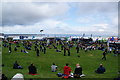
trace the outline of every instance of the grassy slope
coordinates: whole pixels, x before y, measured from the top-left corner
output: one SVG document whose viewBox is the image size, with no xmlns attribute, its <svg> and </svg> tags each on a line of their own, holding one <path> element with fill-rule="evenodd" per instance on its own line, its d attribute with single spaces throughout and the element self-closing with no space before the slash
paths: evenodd
<svg viewBox="0 0 120 80">
<path fill-rule="evenodd" d="M 102 56 L 102 51 L 99 50 L 91 51 L 85 53 L 84 50 L 80 50 L 80 58 L 76 56 L 78 56 L 78 54 L 76 52 L 75 48 L 72 48 L 71 51 L 71 56 L 63 56 L 63 52 L 59 53 L 54 51 L 56 50 L 52 49 L 48 49 L 47 47 L 47 52 L 46 54 L 40 53 L 40 57 L 37 57 L 33 47 L 31 51 L 27 51 L 30 53 L 22 53 L 19 51 L 23 48 L 21 46 L 17 52 L 13 51 L 12 54 L 9 54 L 8 52 L 8 48 L 2 48 L 2 53 L 3 51 L 2 57 L 2 61 L 5 66 L 3 68 L 3 72 L 7 77 L 12 78 L 13 76 L 14 75 L 19 72 L 23 74 L 25 78 L 57 78 L 56 74 L 59 72 L 63 73 L 63 66 L 67 63 L 69 63 L 69 65 L 74 72 L 75 66 L 75 64 L 78 63 L 82 66 L 83 70 L 83 73 L 87 76 L 84 78 L 112 78 L 117 77 L 118 67 L 118 57 L 114 56 L 112 55 L 114 54 L 108 54 L 107 57 L 107 61 L 101 60 Z M 26 68 L 31 64 L 29 63 L 34 63 L 38 70 L 38 73 L 39 75 L 32 76 L 27 74 L 28 73 L 28 69 Z M 106 70 L 106 73 L 104 74 L 97 74 L 94 72 L 96 68 L 98 68 L 100 63 L 101 63 L 105 66 Z M 15 61 L 16 59 L 19 63 L 21 65 L 25 68 L 21 70 L 12 69 L 13 64 Z M 54 61 L 58 67 L 58 72 L 51 72 L 51 66 Z M 16 45 L 11 45 L 14 46 Z"/>
</svg>

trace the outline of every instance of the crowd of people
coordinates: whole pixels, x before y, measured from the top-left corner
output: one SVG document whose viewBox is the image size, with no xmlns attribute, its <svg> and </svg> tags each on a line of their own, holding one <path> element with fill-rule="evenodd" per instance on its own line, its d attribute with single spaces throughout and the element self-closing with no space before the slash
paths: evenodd
<svg viewBox="0 0 120 80">
<path fill-rule="evenodd" d="M 103 54 L 102 60 L 107 60 L 106 57 L 107 53 L 114 53 L 114 56 L 116 56 L 120 54 L 119 50 L 118 52 L 118 47 L 110 47 L 108 50 L 108 47 L 106 43 L 100 43 L 96 42 L 92 43 L 88 43 L 75 41 L 70 41 L 72 42 L 69 41 L 65 42 L 67 41 L 63 41 L 59 40 L 61 41 L 52 41 L 48 43 L 46 42 L 48 41 L 14 41 L 16 42 L 12 41 L 12 42 L 7 41 L 3 41 L 3 46 L 4 48 L 8 48 L 8 51 L 11 55 L 13 51 L 17 52 L 15 51 L 21 51 L 22 53 L 29 53 L 29 50 L 35 51 L 36 55 L 37 56 L 39 57 L 41 53 L 46 54 L 47 54 L 48 49 L 55 49 L 56 52 L 60 52 L 63 53 L 63 56 L 71 56 L 71 48 L 75 47 L 77 55 L 78 54 L 80 54 L 80 50 L 84 50 L 87 54 L 88 51 L 97 50 L 101 50 L 103 51 L 102 56 Z M 83 69 L 82 68 L 80 65 L 81 64 L 76 64 L 76 67 L 72 75 L 71 73 L 72 69 L 69 66 L 69 64 L 66 64 L 63 69 L 63 73 L 57 73 L 58 77 L 68 78 L 70 77 L 79 78 L 83 76 L 85 76 L 82 72 Z M 29 72 L 27 72 L 31 75 L 37 74 L 37 70 L 36 66 L 32 63 L 32 65 L 31 63 L 29 67 L 28 65 L 28 68 Z M 95 70 L 96 73 L 102 74 L 107 70 L 102 66 L 104 65 L 100 64 L 100 67 Z M 15 63 L 13 65 L 13 69 L 23 69 L 23 67 L 21 65 L 20 66 L 16 60 Z M 53 63 L 51 67 L 51 71 L 53 72 L 57 72 L 58 66 Z M 14 50 L 12 50 L 13 48 L 12 44 L 15 44 Z M 19 47 L 22 47 L 22 49 L 20 50 L 19 49 Z M 61 47 L 59 48 L 58 49 L 58 44 Z M 6 78 L 5 75 L 2 75 L 2 76 Z M 22 43 L 22 46 L 21 45 Z"/>
<path fill-rule="evenodd" d="M 92 43 L 88 43 L 75 41 L 69 41 L 65 42 L 67 41 L 63 41 L 59 40 L 61 41 L 52 41 L 48 43 L 46 42 L 48 41 L 15 41 L 16 42 L 14 43 L 15 42 L 13 40 L 12 42 L 6 41 L 5 40 L 3 46 L 6 48 L 8 48 L 8 52 L 11 53 L 12 53 L 13 49 L 12 51 L 12 47 L 11 44 L 15 43 L 13 44 L 16 44 L 15 48 L 14 46 L 14 51 L 17 51 L 20 46 L 21 43 L 23 47 L 24 48 L 20 51 L 26 53 L 29 53 L 29 50 L 33 50 L 32 48 L 34 45 L 34 51 L 36 52 L 36 56 L 40 56 L 40 53 L 44 52 L 42 53 L 46 54 L 47 50 L 47 48 L 50 49 L 55 49 L 56 52 L 63 52 L 63 56 L 71 56 L 71 48 L 75 47 L 76 51 L 76 53 L 80 53 L 80 50 L 84 50 L 85 52 L 93 50 L 100 50 L 104 51 L 103 56 L 104 54 L 104 58 L 102 58 L 106 60 L 106 56 L 105 58 L 106 53 L 112 53 L 113 51 L 114 55 L 115 56 L 116 56 L 120 54 L 120 50 L 119 52 L 117 45 L 116 47 L 109 47 L 109 50 L 108 47 L 107 43 L 100 43 L 96 42 Z M 58 45 L 62 47 L 60 48 L 58 48 Z"/>
<path fill-rule="evenodd" d="M 67 78 L 72 78 L 70 77 L 75 78 L 80 78 L 85 76 L 82 71 L 83 71 L 82 66 L 81 68 L 80 64 L 76 64 L 76 66 L 73 73 L 72 72 L 71 66 L 70 68 L 68 63 L 66 63 L 66 64 L 63 68 L 63 73 L 58 73 L 57 75 L 58 77 Z M 29 67 L 28 65 L 28 72 L 29 70 L 28 74 L 33 75 L 37 75 L 37 68 L 36 67 L 32 62 Z M 103 66 L 102 64 L 100 64 L 100 67 L 96 68 L 98 69 L 94 71 L 99 74 L 103 74 L 106 70 Z M 17 60 L 13 66 L 13 69 L 23 69 L 22 66 L 20 66 L 17 62 Z M 56 72 L 58 67 L 59 66 L 54 65 L 56 64 L 54 62 L 51 67 L 51 71 L 54 72 Z M 8 78 L 4 75 L 6 74 L 2 74 L 2 80 L 8 80 Z M 12 77 L 15 78 L 15 77 L 16 76 Z M 12 80 L 14 80 L 13 78 Z"/>
</svg>

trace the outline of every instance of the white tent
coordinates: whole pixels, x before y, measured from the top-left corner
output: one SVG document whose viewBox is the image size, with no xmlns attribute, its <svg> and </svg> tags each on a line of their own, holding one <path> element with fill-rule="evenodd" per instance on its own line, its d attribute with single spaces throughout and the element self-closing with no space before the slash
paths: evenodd
<svg viewBox="0 0 120 80">
<path fill-rule="evenodd" d="M 15 74 L 11 80 L 24 80 L 24 76 L 20 73 L 17 73 L 16 76 Z"/>
</svg>

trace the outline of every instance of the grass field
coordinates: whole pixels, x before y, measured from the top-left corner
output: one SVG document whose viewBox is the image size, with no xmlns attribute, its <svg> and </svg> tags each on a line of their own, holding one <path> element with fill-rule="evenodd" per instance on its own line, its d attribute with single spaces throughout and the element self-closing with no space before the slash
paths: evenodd
<svg viewBox="0 0 120 80">
<path fill-rule="evenodd" d="M 34 51 L 34 47 L 32 47 L 32 50 L 26 50 L 30 53 L 21 53 L 20 50 L 23 49 L 22 45 L 19 49 L 18 47 L 18 51 L 15 52 L 13 49 L 15 45 L 12 45 L 12 51 L 14 52 L 10 53 L 12 54 L 8 53 L 8 48 L 2 48 L 2 62 L 5 66 L 2 69 L 2 73 L 4 73 L 8 78 L 12 78 L 16 73 L 21 73 L 23 74 L 25 78 L 59 78 L 56 75 L 58 72 L 63 73 L 63 65 L 64 67 L 66 63 L 69 63 L 70 68 L 71 67 L 73 73 L 77 63 L 79 63 L 83 69 L 83 72 L 86 76 L 83 78 L 114 78 L 118 76 L 118 56 L 113 56 L 113 53 L 108 53 L 106 61 L 101 59 L 102 57 L 102 52 L 104 51 L 99 50 L 84 52 L 84 50 L 80 50 L 80 53 L 76 53 L 76 52 L 75 48 L 72 48 L 71 51 L 71 56 L 63 56 L 63 51 L 61 52 L 55 52 L 55 49 L 48 49 L 47 47 L 46 54 L 43 54 L 41 51 L 39 57 L 36 56 L 36 52 Z M 39 75 L 31 76 L 33 75 L 28 75 L 28 66 L 32 63 L 34 63 L 37 68 L 38 72 Z M 105 74 L 97 74 L 93 71 L 98 68 L 100 63 L 102 63 L 106 69 L 106 70 Z M 17 70 L 12 68 L 13 67 L 13 63 L 17 60 L 19 64 L 23 66 L 24 69 Z M 51 72 L 51 66 L 53 62 L 58 66 L 58 71 L 56 72 Z M 76 57 L 79 55 L 80 55 L 80 57 Z M 58 47 L 59 49 L 59 46 Z"/>
</svg>

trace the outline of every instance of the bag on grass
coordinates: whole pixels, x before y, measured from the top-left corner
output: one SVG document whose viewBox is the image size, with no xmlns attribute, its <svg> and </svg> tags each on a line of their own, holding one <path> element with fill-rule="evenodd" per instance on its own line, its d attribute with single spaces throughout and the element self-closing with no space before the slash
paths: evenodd
<svg viewBox="0 0 120 80">
<path fill-rule="evenodd" d="M 62 73 L 58 73 L 57 75 L 58 77 L 62 77 L 63 74 Z"/>
</svg>

